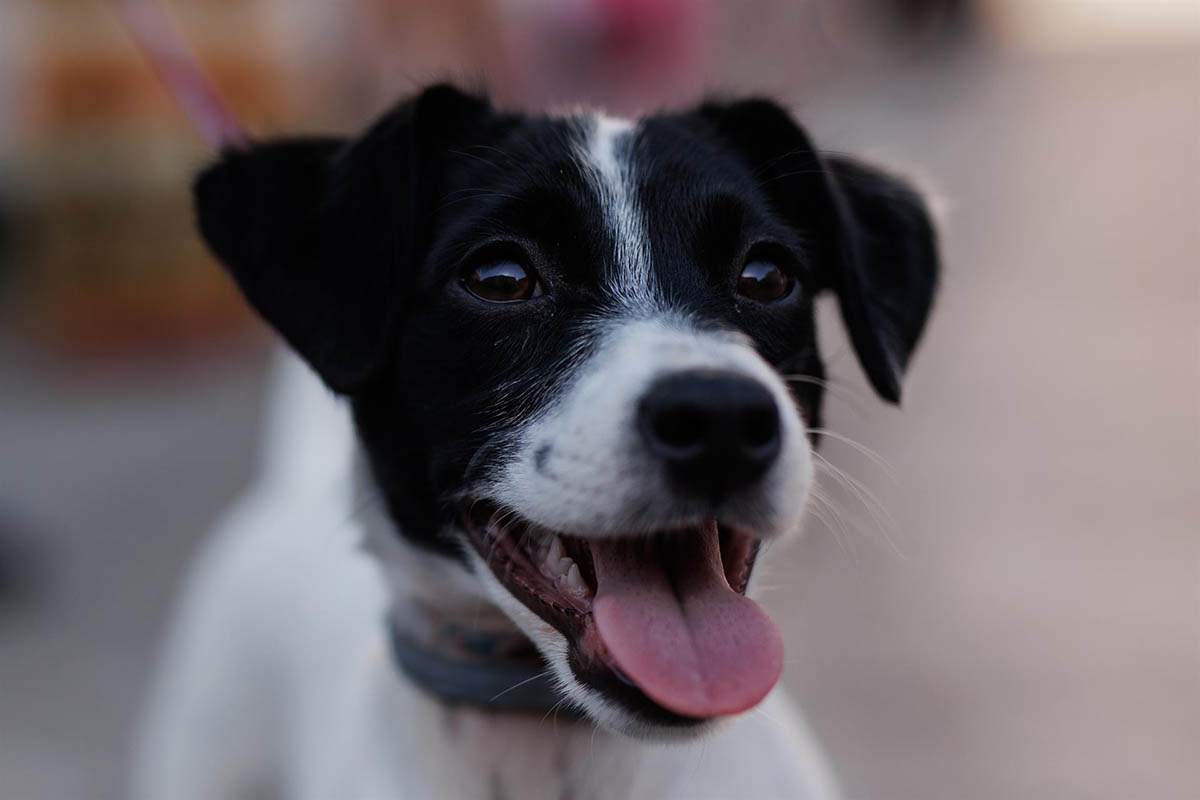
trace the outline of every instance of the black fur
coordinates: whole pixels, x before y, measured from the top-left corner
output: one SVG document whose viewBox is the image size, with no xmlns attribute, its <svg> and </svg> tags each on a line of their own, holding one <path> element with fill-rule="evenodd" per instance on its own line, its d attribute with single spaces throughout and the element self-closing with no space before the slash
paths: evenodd
<svg viewBox="0 0 1200 800">
<path fill-rule="evenodd" d="M 795 228 L 816 238 L 820 286 L 835 289 L 854 348 L 874 388 L 885 400 L 899 403 L 903 373 L 930 311 L 939 272 L 936 234 L 921 198 L 905 181 L 843 156 L 826 157 L 816 149 L 802 128 L 779 106 L 767 100 L 753 99 L 726 104 L 707 104 L 698 113 L 710 122 L 721 136 L 739 150 L 779 210 Z"/>
</svg>

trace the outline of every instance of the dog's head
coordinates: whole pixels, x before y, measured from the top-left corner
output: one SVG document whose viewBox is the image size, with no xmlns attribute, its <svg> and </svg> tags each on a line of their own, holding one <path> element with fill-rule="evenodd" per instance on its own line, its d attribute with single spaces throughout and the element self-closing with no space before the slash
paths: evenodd
<svg viewBox="0 0 1200 800">
<path fill-rule="evenodd" d="M 778 679 L 783 653 L 776 627 L 745 594 L 762 544 L 797 531 L 813 476 L 811 448 L 823 393 L 812 303 L 821 291 L 835 291 L 858 358 L 882 398 L 898 401 L 901 376 L 929 311 L 937 273 L 935 234 L 918 194 L 895 178 L 845 158 L 823 156 L 784 110 L 764 100 L 716 103 L 630 122 L 588 113 L 536 117 L 499 112 L 480 98 L 438 86 L 397 107 L 356 140 L 279 140 L 228 152 L 197 180 L 200 229 L 252 303 L 333 390 L 350 397 L 361 442 L 402 541 L 442 556 L 475 579 L 537 645 L 569 694 L 596 720 L 629 731 L 678 732 L 755 705 Z"/>
</svg>

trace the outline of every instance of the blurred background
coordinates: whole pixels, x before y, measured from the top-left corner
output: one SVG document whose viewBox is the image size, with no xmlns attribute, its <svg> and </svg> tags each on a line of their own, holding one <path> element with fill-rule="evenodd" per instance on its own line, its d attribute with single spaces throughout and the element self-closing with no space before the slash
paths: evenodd
<svg viewBox="0 0 1200 800">
<path fill-rule="evenodd" d="M 621 112 L 684 103 L 706 90 L 769 93 L 793 105 L 824 147 L 867 155 L 918 174 L 944 207 L 945 288 L 898 411 L 871 398 L 831 308 L 821 309 L 833 381 L 829 427 L 871 450 L 827 439 L 824 454 L 847 478 L 826 475 L 840 518 L 814 522 L 773 571 L 767 602 L 786 628 L 789 684 L 829 753 L 850 800 L 1200 798 L 1200 2 L 1196 0 L 709 0 L 167 0 L 164 4 L 236 115 L 255 133 L 354 130 L 402 94 L 432 79 L 461 76 L 517 107 L 587 99 Z M 253 474 L 272 342 L 193 235 L 186 185 L 208 153 L 104 0 L 5 0 L 0 7 L 0 798 L 121 798 L 133 724 L 178 582 L 207 528 Z"/>
</svg>

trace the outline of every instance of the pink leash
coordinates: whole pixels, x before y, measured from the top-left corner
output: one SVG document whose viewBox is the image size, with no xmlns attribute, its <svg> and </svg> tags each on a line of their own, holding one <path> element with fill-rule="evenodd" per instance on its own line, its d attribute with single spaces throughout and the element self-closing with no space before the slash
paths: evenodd
<svg viewBox="0 0 1200 800">
<path fill-rule="evenodd" d="M 194 54 L 164 9 L 153 0 L 114 0 L 115 10 L 129 31 L 134 41 L 203 140 L 214 149 L 245 142 L 248 138 L 245 130 L 225 104 L 212 82 L 205 76 Z"/>
</svg>

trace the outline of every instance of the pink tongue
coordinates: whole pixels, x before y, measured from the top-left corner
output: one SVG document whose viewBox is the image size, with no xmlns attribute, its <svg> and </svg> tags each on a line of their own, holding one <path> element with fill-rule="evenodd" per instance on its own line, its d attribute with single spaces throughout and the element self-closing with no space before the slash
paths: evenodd
<svg viewBox="0 0 1200 800">
<path fill-rule="evenodd" d="M 782 642 L 778 629 L 756 603 L 730 588 L 724 574 L 715 524 L 706 525 L 698 534 L 679 534 L 691 540 L 673 551 L 668 558 L 647 557 L 643 541 L 593 541 L 591 546 L 597 583 L 593 612 L 599 635 L 619 668 L 651 699 L 674 713 L 700 718 L 737 713 L 757 705 L 776 683 L 782 668 Z"/>
</svg>

